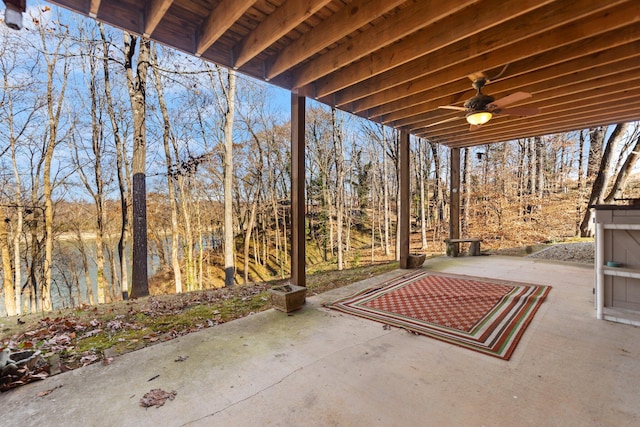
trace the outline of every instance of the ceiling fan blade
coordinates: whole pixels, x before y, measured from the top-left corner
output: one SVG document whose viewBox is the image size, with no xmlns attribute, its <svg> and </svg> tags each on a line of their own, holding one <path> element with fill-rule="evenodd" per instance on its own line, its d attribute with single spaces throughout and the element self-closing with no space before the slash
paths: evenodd
<svg viewBox="0 0 640 427">
<path fill-rule="evenodd" d="M 448 109 L 460 111 L 466 111 L 466 108 L 462 107 L 453 106 L 449 105 L 445 106 L 439 106 L 438 108 L 444 109 Z"/>
<path fill-rule="evenodd" d="M 471 124 L 469 129 L 470 131 L 474 131 L 478 130 L 482 128 L 482 125 L 475 125 Z"/>
<path fill-rule="evenodd" d="M 486 107 L 496 109 L 497 109 L 522 100 L 532 97 L 531 93 L 521 92 L 516 92 L 507 96 L 496 100 Z"/>
<path fill-rule="evenodd" d="M 494 113 L 499 114 L 517 116 L 530 116 L 538 114 L 541 111 L 537 108 L 533 107 L 515 107 L 513 108 L 507 108 L 498 110 Z"/>
<path fill-rule="evenodd" d="M 437 122 L 431 123 L 425 126 L 424 127 L 424 128 L 436 126 L 441 124 L 453 121 L 464 118 L 465 117 L 454 116 L 456 117 L 451 117 L 447 119 L 442 120 Z"/>
</svg>

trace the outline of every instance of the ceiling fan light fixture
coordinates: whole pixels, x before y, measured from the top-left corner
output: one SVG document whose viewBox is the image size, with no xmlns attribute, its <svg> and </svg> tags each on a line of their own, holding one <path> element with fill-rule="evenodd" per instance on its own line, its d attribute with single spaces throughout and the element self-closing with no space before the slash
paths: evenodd
<svg viewBox="0 0 640 427">
<path fill-rule="evenodd" d="M 470 113 L 466 115 L 466 119 L 469 124 L 474 125 L 482 125 L 488 122 L 493 116 L 491 112 L 487 111 L 476 111 Z"/>
</svg>

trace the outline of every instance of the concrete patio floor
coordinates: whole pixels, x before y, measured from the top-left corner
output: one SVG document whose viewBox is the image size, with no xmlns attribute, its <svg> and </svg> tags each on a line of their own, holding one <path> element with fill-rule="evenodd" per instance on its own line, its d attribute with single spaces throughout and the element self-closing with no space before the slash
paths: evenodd
<svg viewBox="0 0 640 427">
<path fill-rule="evenodd" d="M 422 426 L 640 426 L 640 327 L 596 320 L 593 299 L 594 272 L 591 266 L 496 256 L 437 258 L 425 262 L 425 269 L 554 286 L 508 362 L 394 328 L 386 330 L 379 323 L 325 309 L 320 305 L 407 272 L 400 270 L 307 299 L 306 307 L 290 316 L 271 310 L 118 357 L 111 365 L 95 364 L 0 394 L 0 424 L 8 426 Z M 139 399 L 154 387 L 177 392 L 177 397 L 162 407 L 141 408 Z M 37 393 L 53 389 L 50 394 L 38 398 Z M 184 362 L 174 362 L 180 356 L 189 356 Z"/>
</svg>

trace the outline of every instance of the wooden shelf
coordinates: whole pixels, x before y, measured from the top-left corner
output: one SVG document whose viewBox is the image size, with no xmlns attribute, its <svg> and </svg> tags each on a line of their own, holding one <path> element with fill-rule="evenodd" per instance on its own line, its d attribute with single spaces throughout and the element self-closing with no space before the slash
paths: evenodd
<svg viewBox="0 0 640 427">
<path fill-rule="evenodd" d="M 639 269 L 620 267 L 610 267 L 606 266 L 602 268 L 605 275 L 622 277 L 626 277 L 640 279 L 640 271 Z"/>
<path fill-rule="evenodd" d="M 640 326 L 640 314 L 637 310 L 622 309 L 620 308 L 604 307 L 603 317 L 605 320 L 637 326 Z"/>
<path fill-rule="evenodd" d="M 640 230 L 640 224 L 625 224 L 609 223 L 605 223 L 604 225 L 603 223 L 604 229 L 617 230 Z"/>
</svg>

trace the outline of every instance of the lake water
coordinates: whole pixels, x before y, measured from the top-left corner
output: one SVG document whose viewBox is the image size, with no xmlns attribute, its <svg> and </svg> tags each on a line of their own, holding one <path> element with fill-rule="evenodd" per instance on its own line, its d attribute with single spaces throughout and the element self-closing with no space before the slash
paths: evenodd
<svg viewBox="0 0 640 427">
<path fill-rule="evenodd" d="M 73 301 L 78 306 L 77 295 L 72 270 L 76 271 L 82 302 L 87 304 L 87 285 L 80 251 L 71 243 L 62 241 L 57 244 L 57 253 L 55 257 L 52 275 L 53 280 L 51 294 L 53 310 L 71 306 Z M 89 266 L 89 275 L 95 301 L 98 297 L 97 283 L 97 267 L 92 257 L 95 252 L 95 242 L 85 242 Z M 149 278 L 158 271 L 160 266 L 160 259 L 156 256 L 148 256 L 148 272 Z M 105 278 L 110 281 L 112 277 L 110 259 L 105 259 Z M 7 316 L 3 294 L 0 298 L 0 316 Z M 129 268 L 129 284 L 131 281 L 131 251 L 129 246 L 127 253 Z M 28 276 L 23 265 L 22 278 L 23 286 Z M 116 259 L 116 266 L 119 262 L 116 251 L 114 255 Z M 73 288 L 69 289 L 68 282 L 72 283 Z"/>
</svg>

